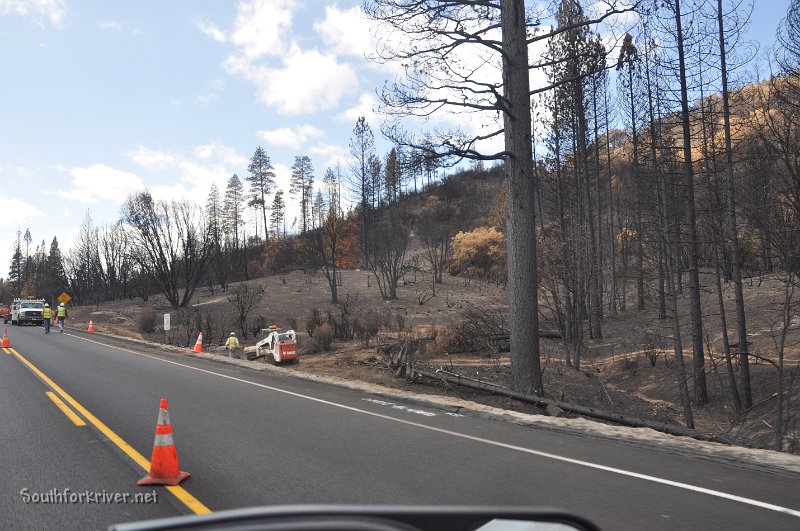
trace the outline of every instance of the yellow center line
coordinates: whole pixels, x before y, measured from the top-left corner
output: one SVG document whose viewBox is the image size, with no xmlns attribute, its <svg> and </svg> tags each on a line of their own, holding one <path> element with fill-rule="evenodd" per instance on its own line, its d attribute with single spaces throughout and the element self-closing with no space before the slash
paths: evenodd
<svg viewBox="0 0 800 531">
<path fill-rule="evenodd" d="M 146 471 L 150 471 L 150 462 L 135 449 L 79 403 L 45 374 L 12 347 L 11 352 L 24 364 L 44 381 L 79 413 L 129 457 Z M 181 486 L 166 486 L 168 490 L 194 513 L 199 514 L 211 513 L 210 509 L 203 504 Z"/>
<path fill-rule="evenodd" d="M 46 391 L 45 393 L 62 412 L 77 426 L 86 426 L 86 423 L 73 411 L 57 396 L 51 391 Z"/>
<path fill-rule="evenodd" d="M 12 355 L 12 354 L 9 349 L 10 348 L 4 348 L 2 349 L 6 354 L 11 355 Z"/>
</svg>

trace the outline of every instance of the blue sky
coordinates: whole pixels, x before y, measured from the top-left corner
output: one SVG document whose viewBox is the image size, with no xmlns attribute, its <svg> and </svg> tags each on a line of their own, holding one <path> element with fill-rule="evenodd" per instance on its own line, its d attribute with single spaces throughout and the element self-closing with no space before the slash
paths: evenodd
<svg viewBox="0 0 800 531">
<path fill-rule="evenodd" d="M 363 59 L 371 39 L 366 22 L 353 9 L 359 2 L 285 1 L 228 2 L 216 1 L 146 1 L 124 2 L 52 0 L 0 0 L 0 101 L 0 204 L 5 205 L 0 223 L 0 276 L 6 276 L 15 229 L 30 227 L 34 244 L 58 236 L 62 249 L 72 241 L 88 209 L 96 225 L 117 220 L 120 206 L 130 192 L 147 187 L 159 198 L 183 197 L 204 203 L 212 181 L 222 190 L 233 172 L 243 178 L 250 155 L 262 144 L 274 163 L 280 186 L 286 188 L 294 155 L 309 154 L 319 177 L 340 159 L 345 170 L 349 138 L 357 116 L 367 114 L 377 134 L 379 123 L 371 112 L 375 89 L 387 76 L 387 71 Z"/>
<path fill-rule="evenodd" d="M 380 119 L 372 113 L 376 88 L 395 75 L 391 67 L 379 66 L 363 58 L 375 45 L 367 23 L 358 13 L 359 0 L 260 0 L 233 2 L 207 0 L 137 1 L 41 0 L 0 0 L 0 277 L 6 277 L 16 230 L 30 228 L 34 245 L 57 236 L 64 252 L 69 248 L 88 209 L 96 225 L 116 222 L 121 204 L 130 192 L 147 187 L 158 198 L 185 198 L 203 203 L 213 182 L 222 190 L 233 172 L 243 178 L 249 158 L 259 144 L 265 147 L 277 171 L 279 187 L 286 188 L 294 155 L 310 155 L 318 181 L 327 167 L 341 161 L 342 171 L 347 171 L 348 142 L 357 116 L 366 115 L 377 137 Z M 776 25 L 785 13 L 788 0 L 758 0 L 749 36 L 767 46 L 773 43 Z"/>
</svg>

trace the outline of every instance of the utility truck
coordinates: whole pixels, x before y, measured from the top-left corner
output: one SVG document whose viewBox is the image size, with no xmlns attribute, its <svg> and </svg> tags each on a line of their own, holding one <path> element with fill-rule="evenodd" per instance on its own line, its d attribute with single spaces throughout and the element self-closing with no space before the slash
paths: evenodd
<svg viewBox="0 0 800 531">
<path fill-rule="evenodd" d="M 41 326 L 43 323 L 43 312 L 45 301 L 42 299 L 23 299 L 17 298 L 13 300 L 11 307 L 11 325 L 21 325 L 27 323 L 35 324 Z"/>
</svg>

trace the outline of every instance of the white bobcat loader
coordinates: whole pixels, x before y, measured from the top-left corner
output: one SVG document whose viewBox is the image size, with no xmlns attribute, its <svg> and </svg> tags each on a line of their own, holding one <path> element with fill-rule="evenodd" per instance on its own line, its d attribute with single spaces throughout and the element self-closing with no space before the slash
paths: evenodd
<svg viewBox="0 0 800 531">
<path fill-rule="evenodd" d="M 286 331 L 273 325 L 266 329 L 261 330 L 262 339 L 256 344 L 256 355 L 255 359 L 263 356 L 267 362 L 279 365 L 285 362 L 290 363 L 299 363 L 299 358 L 297 349 L 296 336 L 294 330 L 290 330 Z"/>
</svg>

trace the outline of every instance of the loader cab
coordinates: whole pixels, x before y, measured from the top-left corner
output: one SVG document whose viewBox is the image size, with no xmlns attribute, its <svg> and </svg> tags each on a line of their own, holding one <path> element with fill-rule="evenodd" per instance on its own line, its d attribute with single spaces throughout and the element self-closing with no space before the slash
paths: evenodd
<svg viewBox="0 0 800 531">
<path fill-rule="evenodd" d="M 271 351 L 274 347 L 275 339 L 280 338 L 285 334 L 285 330 L 281 328 L 277 327 L 269 327 L 261 330 L 261 338 L 269 338 L 269 342 L 267 346 Z"/>
</svg>

